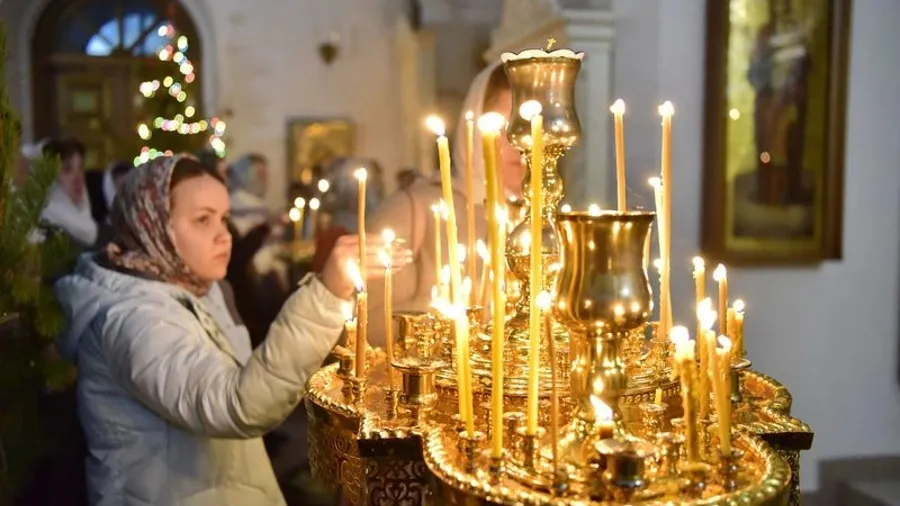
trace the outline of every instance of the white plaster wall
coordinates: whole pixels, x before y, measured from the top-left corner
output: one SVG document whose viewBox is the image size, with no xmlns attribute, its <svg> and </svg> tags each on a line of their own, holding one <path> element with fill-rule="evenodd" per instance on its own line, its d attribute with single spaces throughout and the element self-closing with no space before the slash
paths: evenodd
<svg viewBox="0 0 900 506">
<path fill-rule="evenodd" d="M 819 460 L 866 455 L 900 455 L 900 388 L 897 381 L 900 260 L 898 233 L 900 226 L 900 146 L 897 123 L 900 112 L 900 68 L 896 55 L 900 37 L 892 20 L 900 18 L 900 2 L 889 0 L 862 0 L 854 2 L 848 99 L 843 261 L 811 268 L 793 269 L 735 269 L 730 272 L 732 293 L 748 300 L 747 351 L 756 368 L 782 381 L 794 393 L 794 414 L 809 423 L 816 433 L 813 449 L 803 455 L 802 489 L 817 489 Z M 646 185 L 646 177 L 659 163 L 659 126 L 654 107 L 664 99 L 672 100 L 676 109 L 673 131 L 674 260 L 684 266 L 673 278 L 674 300 L 691 300 L 690 259 L 699 248 L 702 159 L 705 3 L 697 0 L 617 0 L 615 89 L 628 103 L 626 134 L 631 188 L 650 206 L 653 198 Z M 676 319 L 689 321 L 691 307 L 676 302 Z"/>
</svg>

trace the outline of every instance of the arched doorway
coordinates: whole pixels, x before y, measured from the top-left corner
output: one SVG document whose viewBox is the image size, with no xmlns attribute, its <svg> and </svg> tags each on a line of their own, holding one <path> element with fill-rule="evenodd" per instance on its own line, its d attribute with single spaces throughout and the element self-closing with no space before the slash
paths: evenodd
<svg viewBox="0 0 900 506">
<path fill-rule="evenodd" d="M 172 73 L 172 61 L 163 61 L 156 55 L 167 46 L 177 46 L 182 35 L 190 42 L 189 54 L 193 65 L 199 67 L 200 41 L 194 24 L 179 2 L 171 0 L 53 0 L 47 5 L 36 24 L 32 44 L 32 95 L 35 139 L 69 134 L 78 138 L 86 145 L 85 166 L 89 169 L 103 168 L 113 160 L 131 160 L 138 153 L 143 142 L 139 135 L 138 122 L 152 112 L 140 85 L 147 81 L 162 81 Z M 202 117 L 199 82 L 191 82 L 192 98 L 198 117 Z M 191 81 L 199 81 L 201 76 L 194 74 Z"/>
</svg>

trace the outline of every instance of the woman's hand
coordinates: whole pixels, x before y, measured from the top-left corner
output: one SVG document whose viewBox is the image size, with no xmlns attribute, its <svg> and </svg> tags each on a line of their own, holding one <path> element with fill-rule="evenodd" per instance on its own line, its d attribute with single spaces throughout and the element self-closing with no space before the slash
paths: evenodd
<svg viewBox="0 0 900 506">
<path fill-rule="evenodd" d="M 356 287 L 349 273 L 348 262 L 358 263 L 359 247 L 359 235 L 346 235 L 338 238 L 322 273 L 322 283 L 335 295 L 344 299 L 351 298 Z M 366 245 L 366 256 L 367 270 L 366 279 L 384 277 L 385 267 L 378 253 L 385 250 L 385 241 L 378 235 L 367 236 Z M 405 243 L 401 241 L 395 241 L 392 246 L 392 270 L 396 271 L 411 263 L 413 258 L 411 250 L 405 247 Z"/>
</svg>

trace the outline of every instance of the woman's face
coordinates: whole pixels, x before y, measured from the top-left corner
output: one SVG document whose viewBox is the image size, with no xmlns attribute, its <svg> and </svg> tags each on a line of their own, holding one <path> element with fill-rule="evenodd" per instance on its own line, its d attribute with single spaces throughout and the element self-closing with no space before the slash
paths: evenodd
<svg viewBox="0 0 900 506">
<path fill-rule="evenodd" d="M 225 277 L 231 253 L 232 239 L 226 224 L 229 208 L 229 197 L 226 187 L 216 179 L 208 175 L 183 180 L 173 188 L 171 196 L 172 202 L 171 220 L 175 245 L 181 259 L 189 269 L 206 281 L 215 282 Z"/>
<path fill-rule="evenodd" d="M 499 167 L 502 183 L 507 192 L 517 195 L 521 192 L 522 184 L 525 173 L 525 166 L 522 161 L 521 154 L 508 141 L 505 135 L 500 135 L 498 141 L 498 147 Z M 507 120 L 512 107 L 512 98 L 510 90 L 501 90 L 488 105 L 485 112 L 496 112 L 502 114 Z"/>
<path fill-rule="evenodd" d="M 57 181 L 71 201 L 77 205 L 81 205 L 85 197 L 85 188 L 83 166 L 83 158 L 79 153 L 75 153 L 61 161 L 60 169 L 57 175 Z"/>
</svg>

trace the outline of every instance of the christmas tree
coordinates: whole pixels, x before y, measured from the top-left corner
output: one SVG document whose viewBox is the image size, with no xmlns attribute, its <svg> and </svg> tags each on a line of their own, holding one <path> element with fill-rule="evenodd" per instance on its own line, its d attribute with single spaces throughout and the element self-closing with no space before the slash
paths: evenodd
<svg viewBox="0 0 900 506">
<path fill-rule="evenodd" d="M 49 282 L 72 266 L 74 252 L 65 234 L 49 233 L 40 241 L 36 235 L 47 192 L 56 179 L 58 160 L 46 158 L 33 161 L 26 175 L 16 178 L 20 133 L 19 123 L 9 103 L 5 77 L 5 33 L 0 26 L 0 355 L 2 362 L 0 369 L 0 504 L 10 504 L 16 487 L 22 484 L 28 470 L 48 447 L 48 435 L 38 413 L 38 396 L 42 391 L 63 389 L 75 379 L 74 368 L 62 360 L 54 351 L 53 342 L 63 328 L 64 319 Z"/>
<path fill-rule="evenodd" d="M 141 83 L 139 90 L 143 100 L 139 113 L 140 120 L 137 127 L 137 131 L 144 144 L 134 161 L 135 166 L 158 156 L 184 152 L 194 152 L 208 145 L 220 156 L 224 156 L 225 145 L 222 139 L 226 126 L 225 122 L 215 117 L 206 119 L 199 116 L 199 107 L 194 90 L 197 78 L 195 66 L 187 56 L 190 48 L 188 38 L 177 33 L 173 25 L 168 24 L 158 27 L 158 35 L 167 39 L 171 42 L 157 52 L 157 56 L 162 64 L 152 70 L 157 75 Z"/>
</svg>

